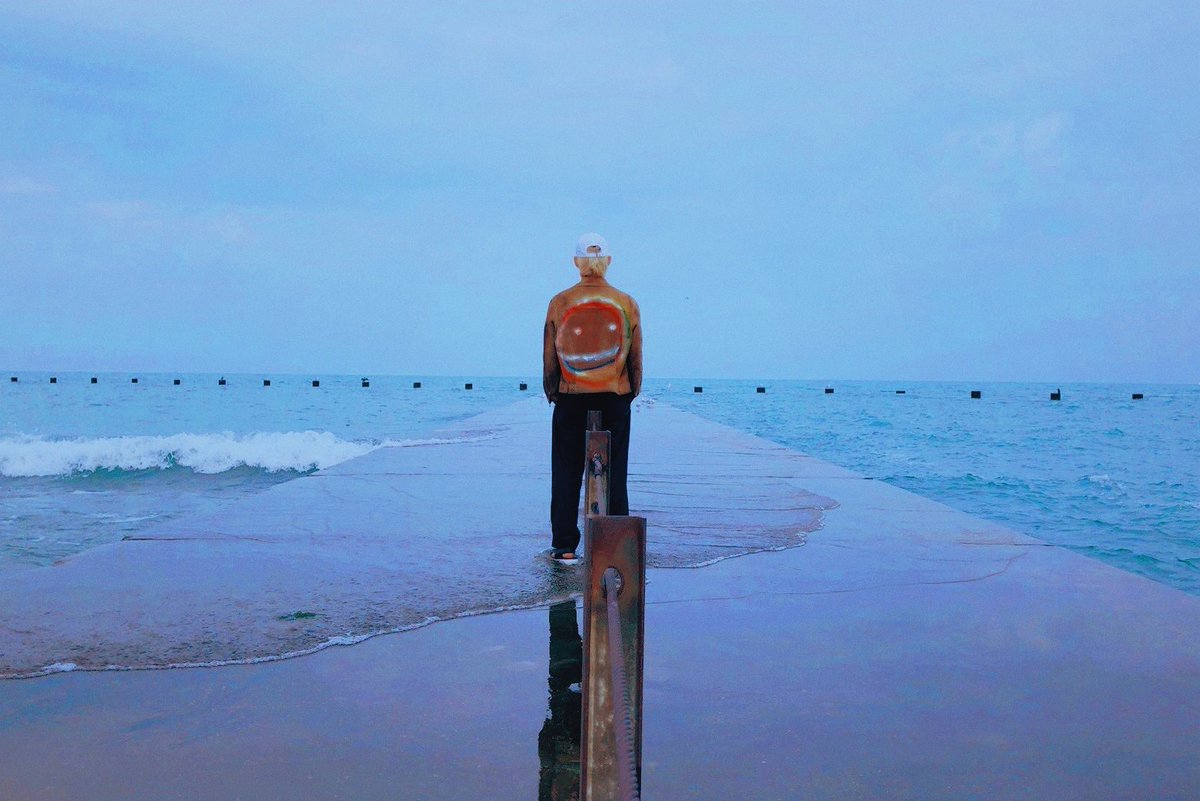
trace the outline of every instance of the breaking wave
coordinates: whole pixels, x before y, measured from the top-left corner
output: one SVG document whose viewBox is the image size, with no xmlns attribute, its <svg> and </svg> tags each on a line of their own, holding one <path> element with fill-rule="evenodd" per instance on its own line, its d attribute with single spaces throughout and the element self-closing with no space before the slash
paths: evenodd
<svg viewBox="0 0 1200 801">
<path fill-rule="evenodd" d="M 445 441 L 433 439 L 370 441 L 343 440 L 330 433 L 310 430 L 297 432 L 259 432 L 242 435 L 229 433 L 58 439 L 22 435 L 0 438 L 0 476 L 12 478 L 66 476 L 108 471 L 137 471 L 185 468 L 199 474 L 216 474 L 242 467 L 249 467 L 271 472 L 293 471 L 304 472 L 325 468 L 368 453 L 382 447 L 438 444 Z"/>
</svg>

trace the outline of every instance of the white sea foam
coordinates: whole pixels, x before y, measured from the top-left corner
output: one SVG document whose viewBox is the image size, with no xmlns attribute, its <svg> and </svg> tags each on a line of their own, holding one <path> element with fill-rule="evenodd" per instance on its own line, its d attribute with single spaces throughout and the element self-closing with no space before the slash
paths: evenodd
<svg viewBox="0 0 1200 801">
<path fill-rule="evenodd" d="M 1112 478 L 1107 474 L 1093 474 L 1085 477 L 1084 482 L 1102 487 L 1106 489 L 1121 491 L 1125 490 L 1124 484 Z"/>
<path fill-rule="evenodd" d="M 231 433 L 61 439 L 52 439 L 21 435 L 0 439 L 0 475 L 10 477 L 37 477 L 69 475 L 104 470 L 142 470 L 184 467 L 203 474 L 215 474 L 246 466 L 271 472 L 322 469 L 385 447 L 441 444 L 449 441 L 436 439 L 372 441 L 347 441 L 327 432 L 303 431 L 299 432 L 263 432 L 241 435 Z"/>
</svg>

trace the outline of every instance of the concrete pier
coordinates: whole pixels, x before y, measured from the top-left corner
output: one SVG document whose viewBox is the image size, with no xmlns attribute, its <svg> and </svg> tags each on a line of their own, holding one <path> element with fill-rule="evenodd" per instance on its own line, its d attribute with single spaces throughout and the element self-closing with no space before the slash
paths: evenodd
<svg viewBox="0 0 1200 801">
<path fill-rule="evenodd" d="M 645 404 L 632 420 L 631 511 L 649 519 L 643 784 L 645 798 L 1180 799 L 1200 798 L 1200 599 L 1025 536 L 863 476 L 659 404 Z M 155 538 L 94 549 L 55 567 L 13 574 L 0 590 L 0 657 L 7 672 L 30 671 L 47 659 L 96 666 L 142 657 L 194 662 L 226 653 L 253 658 L 265 637 L 277 651 L 325 634 L 321 617 L 284 620 L 288 611 L 337 612 L 337 631 L 406 626 L 405 614 L 429 614 L 430 606 L 408 608 L 396 598 L 438 588 L 432 614 L 462 612 L 463 592 L 478 599 L 471 612 L 507 605 L 535 608 L 457 619 L 281 662 L 204 669 L 74 673 L 0 682 L 0 798 L 536 798 L 555 766 L 542 749 L 554 707 L 553 616 L 547 629 L 547 603 L 571 596 L 574 574 L 530 556 L 547 545 L 549 410 L 532 398 L 456 426 L 439 445 L 384 450 L 273 488 L 205 520 L 180 521 Z M 665 569 L 746 553 L 696 569 Z M 176 643 L 156 651 L 155 631 Z"/>
</svg>

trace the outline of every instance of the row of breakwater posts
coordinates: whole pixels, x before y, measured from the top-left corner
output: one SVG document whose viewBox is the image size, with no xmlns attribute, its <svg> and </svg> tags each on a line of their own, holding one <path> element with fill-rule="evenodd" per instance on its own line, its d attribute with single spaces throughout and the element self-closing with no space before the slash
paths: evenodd
<svg viewBox="0 0 1200 801">
<path fill-rule="evenodd" d="M 359 380 L 361 388 L 369 388 L 371 383 L 369 378 L 364 377 Z M 221 377 L 215 382 L 219 386 L 226 386 L 230 383 L 225 377 Z M 311 388 L 321 388 L 321 379 L 311 379 Z M 131 376 L 128 383 L 137 385 L 141 383 L 141 378 Z M 519 391 L 528 391 L 528 382 L 520 382 L 518 386 Z M 262 387 L 272 387 L 272 379 L 266 378 L 262 380 Z M 180 386 L 184 383 L 181 378 L 172 378 L 171 383 L 175 386 Z M 466 382 L 463 386 L 463 390 L 474 390 L 474 382 Z M 413 389 L 421 389 L 424 383 L 420 381 L 415 381 L 411 383 Z M 95 385 L 100 384 L 98 376 L 91 376 L 89 383 Z M 59 381 L 57 376 L 50 376 L 48 383 L 57 385 Z M 10 383 L 15 384 L 20 382 L 19 376 L 10 376 Z"/>
<path fill-rule="evenodd" d="M 1049 401 L 1061 401 L 1063 396 L 1060 388 L 1049 393 Z M 982 390 L 969 390 L 969 398 L 978 400 L 983 398 Z M 361 388 L 370 388 L 370 378 L 363 377 L 359 380 Z M 1143 400 L 1145 395 L 1139 391 L 1131 394 L 1131 400 Z M 701 394 L 705 391 L 703 385 L 693 385 L 693 394 Z M 756 394 L 767 394 L 767 386 L 758 385 L 755 389 Z M 822 392 L 826 395 L 835 395 L 835 387 L 826 386 Z M 321 379 L 311 379 L 311 387 L 318 389 L 321 385 Z M 529 386 L 527 382 L 519 382 L 518 391 L 527 391 Z M 420 381 L 413 381 L 411 389 L 421 389 L 424 383 Z M 272 379 L 264 378 L 262 382 L 262 387 L 272 387 Z M 466 382 L 463 386 L 463 390 L 474 390 L 474 382 Z M 216 382 L 218 386 L 226 386 L 229 382 L 222 376 Z M 182 378 L 172 378 L 172 384 L 176 386 L 182 385 Z M 900 395 L 907 395 L 907 389 L 896 389 L 893 394 Z M 99 376 L 90 376 L 90 384 L 99 384 Z M 58 384 L 58 376 L 52 376 L 48 378 L 50 384 Z M 130 377 L 130 384 L 140 384 L 140 377 Z M 10 376 L 10 383 L 19 383 L 19 376 Z"/>
<path fill-rule="evenodd" d="M 640 799 L 644 646 L 646 522 L 642 517 L 608 515 L 611 432 L 601 429 L 600 411 L 589 412 L 585 447 L 584 616 L 580 756 L 580 801 L 636 801 Z"/>
<path fill-rule="evenodd" d="M 1049 399 L 1052 401 L 1062 401 L 1062 395 L 1061 389 L 1056 389 L 1050 393 Z M 982 390 L 970 390 L 969 395 L 971 399 L 982 399 L 983 395 Z M 696 384 L 693 388 L 693 394 L 702 394 L 704 391 L 704 387 Z M 823 391 L 825 395 L 833 395 L 835 392 L 835 388 L 826 386 Z M 765 394 L 768 389 L 764 386 L 756 386 L 756 394 Z M 1144 399 L 1144 393 L 1132 393 L 1132 400 L 1140 400 Z M 907 389 L 896 389 L 893 394 L 900 395 L 907 395 Z"/>
</svg>

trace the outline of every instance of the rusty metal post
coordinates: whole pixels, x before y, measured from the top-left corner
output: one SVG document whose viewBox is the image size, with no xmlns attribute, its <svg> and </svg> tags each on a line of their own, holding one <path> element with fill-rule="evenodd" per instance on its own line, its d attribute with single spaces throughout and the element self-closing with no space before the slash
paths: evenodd
<svg viewBox="0 0 1200 801">
<path fill-rule="evenodd" d="M 640 785 L 644 643 L 646 519 L 639 517 L 591 515 L 587 517 L 585 528 L 584 655 L 582 681 L 581 801 L 606 801 L 619 798 L 619 761 L 616 726 L 622 725 L 627 713 L 632 724 L 634 771 Z M 614 698 L 611 675 L 608 622 L 604 575 L 609 568 L 615 568 L 620 578 L 617 605 L 628 696 L 628 709 L 622 699 Z"/>
<path fill-rule="evenodd" d="M 594 514 L 607 515 L 609 506 L 609 473 L 611 433 L 605 430 L 600 430 L 601 416 L 600 411 L 588 411 L 588 430 L 586 436 L 585 483 L 585 516 Z"/>
</svg>

